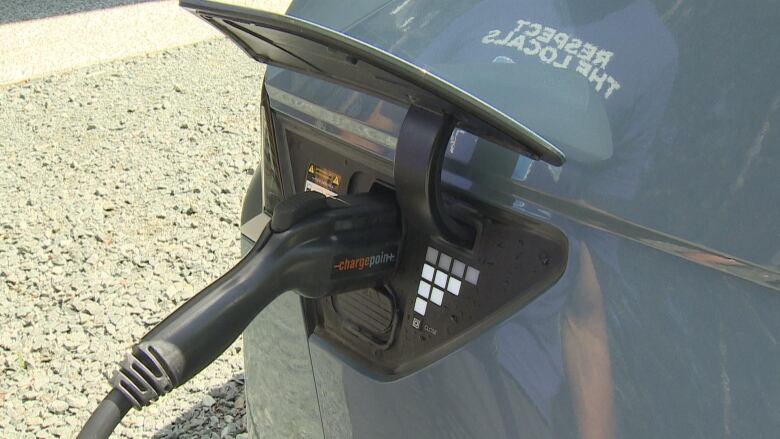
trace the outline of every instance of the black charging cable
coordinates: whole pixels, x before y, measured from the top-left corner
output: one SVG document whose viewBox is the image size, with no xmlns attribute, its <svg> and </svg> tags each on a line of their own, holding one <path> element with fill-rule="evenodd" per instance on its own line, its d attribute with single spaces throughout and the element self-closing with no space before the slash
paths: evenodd
<svg viewBox="0 0 780 439">
<path fill-rule="evenodd" d="M 314 192 L 305 192 L 282 202 L 276 206 L 272 219 L 248 254 L 231 270 L 189 300 L 146 334 L 121 363 L 111 381 L 113 388 L 92 414 L 79 435 L 79 439 L 107 439 L 131 407 L 141 409 L 190 379 L 211 363 L 233 343 L 259 312 L 285 291 L 294 291 L 307 298 L 319 298 L 338 293 L 382 285 L 396 269 L 401 237 L 400 215 L 394 197 L 384 194 L 364 194 L 338 198 L 327 198 Z"/>
<path fill-rule="evenodd" d="M 91 415 L 78 436 L 78 438 L 108 438 L 123 418 L 133 406 L 118 389 L 112 389 L 109 393 L 100 403 Z"/>
</svg>

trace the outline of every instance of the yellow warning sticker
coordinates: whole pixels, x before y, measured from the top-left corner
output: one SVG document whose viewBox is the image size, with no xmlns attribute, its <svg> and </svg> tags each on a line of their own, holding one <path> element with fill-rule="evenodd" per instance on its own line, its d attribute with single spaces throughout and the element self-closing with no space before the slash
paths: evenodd
<svg viewBox="0 0 780 439">
<path fill-rule="evenodd" d="M 306 178 L 305 191 L 314 191 L 322 193 L 327 196 L 337 196 L 342 177 L 334 171 L 324 168 L 310 162 L 307 169 Z"/>
</svg>

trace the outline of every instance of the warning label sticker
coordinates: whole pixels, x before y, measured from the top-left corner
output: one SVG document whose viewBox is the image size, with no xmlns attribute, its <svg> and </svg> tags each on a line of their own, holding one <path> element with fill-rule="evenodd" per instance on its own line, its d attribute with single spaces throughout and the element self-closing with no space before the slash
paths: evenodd
<svg viewBox="0 0 780 439">
<path fill-rule="evenodd" d="M 318 192 L 330 197 L 337 196 L 338 189 L 341 183 L 342 177 L 333 171 L 310 163 L 308 166 L 306 174 L 306 181 L 304 189 L 306 191 L 313 191 Z"/>
</svg>

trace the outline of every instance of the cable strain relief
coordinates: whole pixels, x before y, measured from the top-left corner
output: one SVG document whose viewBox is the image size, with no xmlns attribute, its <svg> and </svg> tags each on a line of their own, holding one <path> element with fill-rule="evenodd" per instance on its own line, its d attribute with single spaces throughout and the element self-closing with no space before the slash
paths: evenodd
<svg viewBox="0 0 780 439">
<path fill-rule="evenodd" d="M 123 394 L 132 405 L 137 409 L 150 405 L 155 400 L 169 392 L 174 387 L 173 382 L 162 363 L 149 345 L 139 345 L 134 348 L 132 353 L 126 355 L 124 359 L 119 363 L 119 368 L 114 374 L 110 381 L 113 387 Z"/>
</svg>

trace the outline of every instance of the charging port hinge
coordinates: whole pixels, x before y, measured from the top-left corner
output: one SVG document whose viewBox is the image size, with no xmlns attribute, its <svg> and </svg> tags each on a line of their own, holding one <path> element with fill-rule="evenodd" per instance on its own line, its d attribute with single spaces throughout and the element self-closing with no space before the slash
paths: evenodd
<svg viewBox="0 0 780 439">
<path fill-rule="evenodd" d="M 474 229 L 457 221 L 444 211 L 441 196 L 441 174 L 446 148 L 455 126 L 454 119 L 446 115 L 433 112 L 417 106 L 411 106 L 402 124 L 397 144 L 394 171 L 394 178 L 398 201 L 407 224 L 425 228 L 432 237 L 438 237 L 460 247 L 469 248 L 473 246 L 476 233 Z"/>
</svg>

